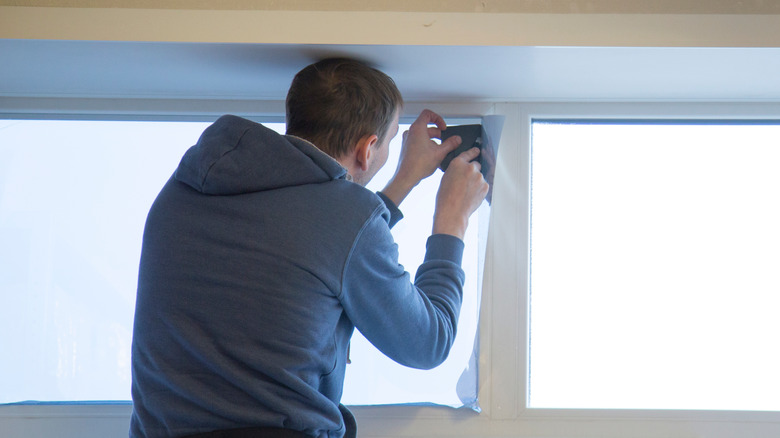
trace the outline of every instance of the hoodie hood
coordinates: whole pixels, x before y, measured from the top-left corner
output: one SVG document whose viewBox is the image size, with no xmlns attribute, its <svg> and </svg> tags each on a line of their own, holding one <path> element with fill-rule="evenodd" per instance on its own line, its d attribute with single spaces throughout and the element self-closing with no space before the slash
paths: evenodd
<svg viewBox="0 0 780 438">
<path fill-rule="evenodd" d="M 236 116 L 227 115 L 221 117 L 205 130 L 196 144 L 185 153 L 174 175 L 175 179 L 184 183 L 202 193 L 212 195 L 232 195 L 263 191 L 299 185 L 319 183 L 346 178 L 347 170 L 335 160 L 305 140 L 290 136 L 283 136 L 262 125 Z"/>
</svg>

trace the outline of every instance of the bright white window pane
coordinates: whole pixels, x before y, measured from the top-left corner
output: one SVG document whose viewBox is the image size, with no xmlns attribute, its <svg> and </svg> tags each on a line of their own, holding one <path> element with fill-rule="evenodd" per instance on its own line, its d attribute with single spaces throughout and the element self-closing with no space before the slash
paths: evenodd
<svg viewBox="0 0 780 438">
<path fill-rule="evenodd" d="M 533 127 L 532 164 L 530 406 L 537 408 L 603 408 L 780 410 L 780 351 L 777 339 L 780 332 L 780 174 L 780 126 L 761 124 L 619 124 L 534 122 Z"/>
<path fill-rule="evenodd" d="M 187 148 L 194 144 L 208 123 L 172 122 L 36 121 L 0 120 L 0 236 L 0 341 L 4 359 L 0 364 L 0 403 L 28 401 L 130 400 L 130 347 L 141 240 L 146 215 L 156 195 L 173 172 Z M 461 406 L 463 394 L 476 396 L 475 369 L 466 374 L 474 384 L 456 386 L 472 355 L 477 323 L 476 244 L 469 242 L 464 262 L 468 280 L 458 339 L 447 362 L 432 372 L 411 371 L 385 358 L 356 333 L 343 401 L 352 404 L 375 404 L 428 402 Z M 401 250 L 401 263 L 413 273 L 424 256 L 425 240 L 430 233 L 433 201 L 438 184 L 435 176 L 422 184 L 402 206 L 407 217 L 393 229 Z M 385 172 L 377 176 L 375 184 L 381 188 L 394 170 L 401 144 L 394 142 Z M 282 133 L 284 124 L 267 124 Z M 469 239 L 475 240 L 476 221 Z"/>
<path fill-rule="evenodd" d="M 130 400 L 130 346 L 142 232 L 147 212 L 160 189 L 173 172 L 187 147 L 194 144 L 207 123 L 177 123 L 57 121 L 0 121 L 0 228 L 0 342 L 3 358 L 0 364 L 0 402 L 27 401 Z"/>
</svg>

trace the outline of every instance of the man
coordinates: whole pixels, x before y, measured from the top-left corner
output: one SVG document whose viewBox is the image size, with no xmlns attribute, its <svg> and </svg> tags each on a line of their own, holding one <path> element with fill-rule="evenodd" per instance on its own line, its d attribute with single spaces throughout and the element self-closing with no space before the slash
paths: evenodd
<svg viewBox="0 0 780 438">
<path fill-rule="evenodd" d="M 431 369 L 445 359 L 454 339 L 464 279 L 460 264 L 468 219 L 489 190 L 475 162 L 479 150 L 466 151 L 449 165 L 438 191 L 432 234 L 414 283 L 398 263 L 390 227 L 402 217 L 397 207 L 419 181 L 431 175 L 448 152 L 458 147 L 458 137 L 438 144 L 433 141 L 446 126 L 443 118 L 426 109 L 406 133 L 397 172 L 381 193 L 374 194 L 363 187 L 386 162 L 390 140 L 397 134 L 402 98 L 393 81 L 378 70 L 348 59 L 328 59 L 307 67 L 295 76 L 287 97 L 288 136 L 281 136 L 258 124 L 233 116 L 224 116 L 209 127 L 186 154 L 150 209 L 143 238 L 132 352 L 134 410 L 129 434 L 134 437 L 184 436 L 225 437 L 354 437 L 354 417 L 340 404 L 350 336 L 356 326 L 382 352 L 403 365 Z"/>
</svg>

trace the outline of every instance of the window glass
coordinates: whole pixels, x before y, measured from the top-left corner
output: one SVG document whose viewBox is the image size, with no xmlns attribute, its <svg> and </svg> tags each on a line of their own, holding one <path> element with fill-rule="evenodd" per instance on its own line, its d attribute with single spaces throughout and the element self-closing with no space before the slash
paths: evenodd
<svg viewBox="0 0 780 438">
<path fill-rule="evenodd" d="M 0 239 L 0 341 L 5 359 L 0 365 L 0 403 L 30 401 L 130 400 L 130 342 L 143 226 L 149 207 L 185 152 L 210 123 L 180 122 L 139 122 L 0 120 Z M 468 281 L 458 338 L 448 361 L 433 371 L 415 371 L 399 366 L 380 354 L 355 332 L 343 403 L 356 404 L 416 403 L 426 402 L 459 406 L 476 400 L 476 378 L 471 385 L 457 385 L 462 375 L 475 375 L 476 370 L 466 371 L 474 349 L 477 322 L 476 251 L 476 221 L 470 229 L 464 261 Z M 425 241 L 430 233 L 433 202 L 438 184 L 436 175 L 422 183 L 402 205 L 406 217 L 392 230 L 400 247 L 400 263 L 413 274 L 424 256 Z M 381 174 L 376 177 L 371 189 L 380 190 L 394 170 L 400 148 L 400 134 L 391 146 L 391 156 Z M 266 124 L 282 133 L 284 124 Z"/>
<path fill-rule="evenodd" d="M 537 408 L 583 408 L 780 410 L 780 350 L 776 347 L 780 324 L 776 309 L 780 308 L 780 171 L 780 126 L 770 123 L 684 122 L 574 122 L 536 121 L 532 124 L 530 406 Z"/>
<path fill-rule="evenodd" d="M 0 402 L 39 401 L 130 400 L 130 346 L 142 231 L 149 207 L 189 146 L 195 143 L 205 123 L 114 122 L 0 120 L 0 251 L 0 336 L 4 359 L 0 365 Z"/>
</svg>

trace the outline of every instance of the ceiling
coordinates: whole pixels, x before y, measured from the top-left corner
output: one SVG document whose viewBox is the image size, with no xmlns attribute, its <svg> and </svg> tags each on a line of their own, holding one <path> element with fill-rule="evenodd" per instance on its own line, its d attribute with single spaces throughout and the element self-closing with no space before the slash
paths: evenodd
<svg viewBox="0 0 780 438">
<path fill-rule="evenodd" d="M 344 55 L 363 59 L 386 72 L 395 79 L 407 101 L 532 101 L 715 100 L 780 101 L 780 48 L 651 48 L 486 46 L 310 45 L 272 44 L 125 42 L 26 40 L 0 40 L 0 97 L 139 98 L 283 100 L 292 76 L 308 63 L 327 56 Z"/>
</svg>

